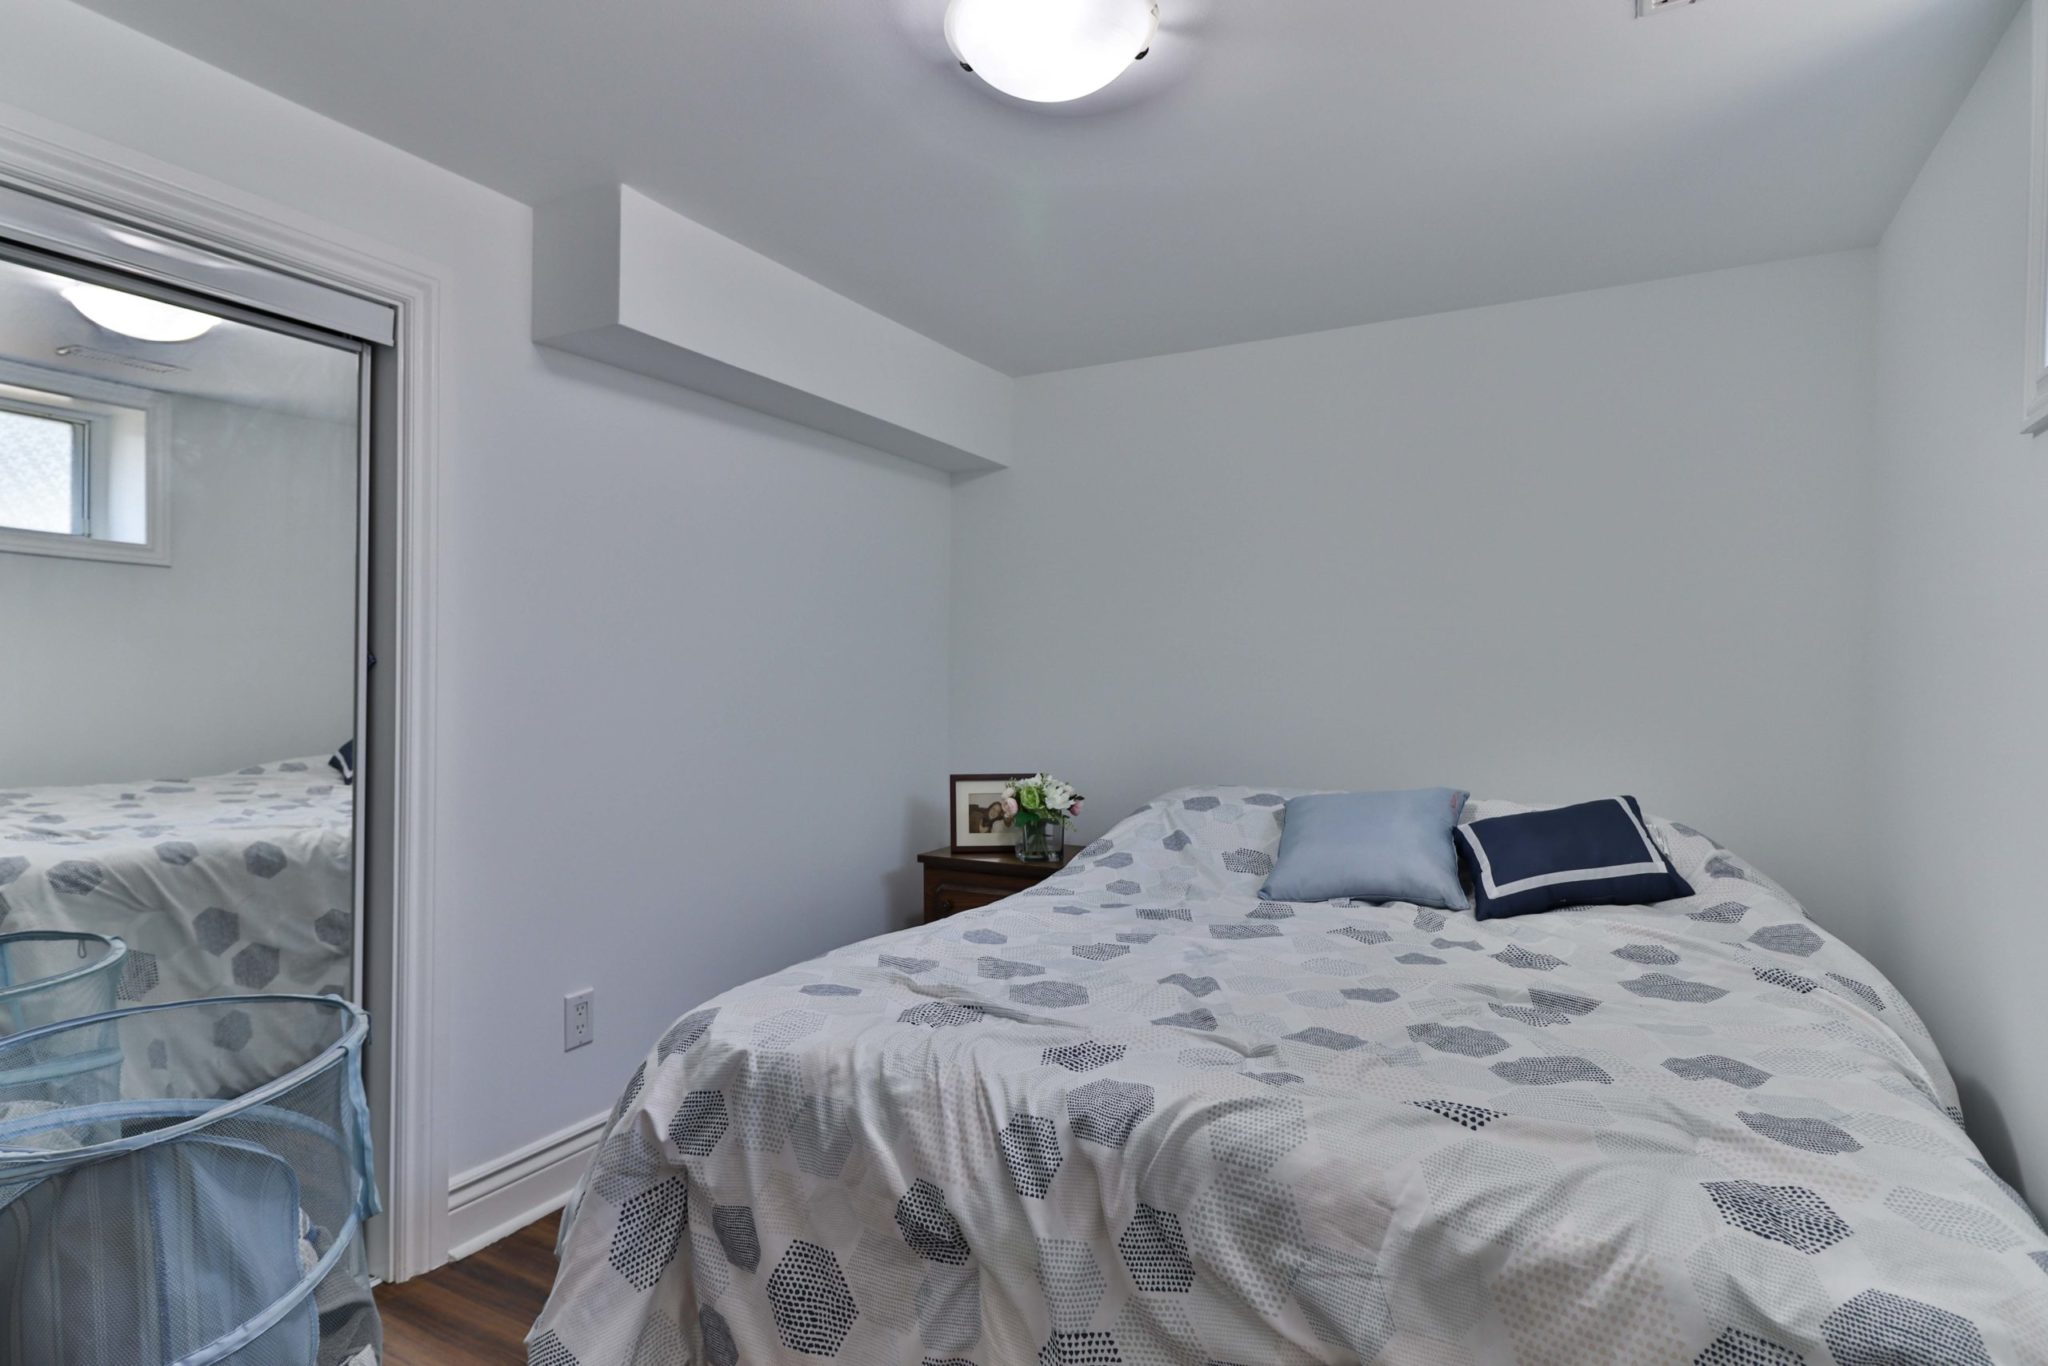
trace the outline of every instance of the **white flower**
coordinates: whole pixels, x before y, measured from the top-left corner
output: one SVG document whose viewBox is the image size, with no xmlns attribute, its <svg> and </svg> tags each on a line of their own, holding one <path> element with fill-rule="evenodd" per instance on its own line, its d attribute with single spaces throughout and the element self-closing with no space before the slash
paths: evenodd
<svg viewBox="0 0 2048 1366">
<path fill-rule="evenodd" d="M 1072 785 L 1047 773 L 1041 772 L 1016 780 L 1005 789 L 1005 795 L 1017 801 L 1028 811 L 1042 814 L 1046 818 L 1065 821 L 1079 797 Z"/>
</svg>

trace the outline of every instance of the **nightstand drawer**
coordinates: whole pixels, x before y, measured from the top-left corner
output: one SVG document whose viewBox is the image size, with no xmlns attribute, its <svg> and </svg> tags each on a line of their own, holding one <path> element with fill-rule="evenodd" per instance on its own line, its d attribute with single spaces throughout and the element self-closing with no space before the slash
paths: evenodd
<svg viewBox="0 0 2048 1366">
<path fill-rule="evenodd" d="M 1060 863 L 1025 863 L 1007 851 L 956 853 L 948 849 L 933 850 L 918 857 L 923 869 L 923 919 L 926 924 L 965 911 L 975 910 L 1019 893 L 1060 872 L 1078 855 L 1078 848 L 1070 845 Z"/>
<path fill-rule="evenodd" d="M 1014 880 L 980 879 L 964 878 L 956 874 L 928 871 L 925 878 L 924 917 L 927 922 L 950 915 L 986 906 L 1025 889 L 1026 885 Z"/>
</svg>

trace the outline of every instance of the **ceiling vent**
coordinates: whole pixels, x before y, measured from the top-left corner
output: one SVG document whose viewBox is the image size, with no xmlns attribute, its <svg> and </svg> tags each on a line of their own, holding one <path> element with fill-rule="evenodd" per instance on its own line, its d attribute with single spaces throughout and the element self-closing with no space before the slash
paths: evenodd
<svg viewBox="0 0 2048 1366">
<path fill-rule="evenodd" d="M 1637 17 L 1641 18 L 1678 10 L 1696 3 L 1696 0 L 1637 0 Z"/>
<path fill-rule="evenodd" d="M 189 373 L 188 367 L 144 358 L 90 346 L 73 344 L 57 348 L 55 355 L 71 360 L 93 362 L 121 367 L 156 375 Z"/>
</svg>

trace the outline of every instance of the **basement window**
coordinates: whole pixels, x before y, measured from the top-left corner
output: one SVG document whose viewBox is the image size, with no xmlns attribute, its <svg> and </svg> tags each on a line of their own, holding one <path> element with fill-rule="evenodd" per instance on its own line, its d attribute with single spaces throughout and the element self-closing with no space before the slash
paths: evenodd
<svg viewBox="0 0 2048 1366">
<path fill-rule="evenodd" d="M 161 565 L 166 564 L 162 477 L 157 458 L 153 395 L 126 387 L 8 365 L 0 366 L 0 552 Z"/>
<path fill-rule="evenodd" d="M 0 528 L 63 535 L 90 535 L 88 484 L 90 441 L 88 423 L 0 402 Z"/>
</svg>

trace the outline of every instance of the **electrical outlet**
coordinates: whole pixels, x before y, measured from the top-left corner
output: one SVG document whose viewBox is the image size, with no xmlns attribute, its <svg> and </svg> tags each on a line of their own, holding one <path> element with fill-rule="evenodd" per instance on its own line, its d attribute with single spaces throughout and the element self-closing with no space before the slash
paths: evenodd
<svg viewBox="0 0 2048 1366">
<path fill-rule="evenodd" d="M 564 1051 L 570 1051 L 593 1042 L 595 1036 L 594 989 L 586 989 L 564 996 Z"/>
</svg>

